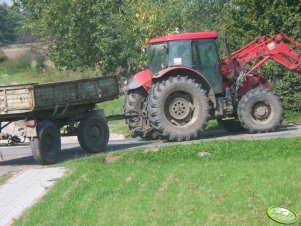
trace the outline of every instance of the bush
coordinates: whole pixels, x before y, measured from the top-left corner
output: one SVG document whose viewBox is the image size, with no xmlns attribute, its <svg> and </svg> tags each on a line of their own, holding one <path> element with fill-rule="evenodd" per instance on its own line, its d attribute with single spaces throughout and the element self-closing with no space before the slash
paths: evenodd
<svg viewBox="0 0 301 226">
<path fill-rule="evenodd" d="M 301 76 L 291 73 L 290 74 L 286 76 L 280 80 L 278 80 L 276 88 L 278 94 L 281 98 L 284 105 L 286 109 L 296 111 L 301 111 Z"/>
</svg>

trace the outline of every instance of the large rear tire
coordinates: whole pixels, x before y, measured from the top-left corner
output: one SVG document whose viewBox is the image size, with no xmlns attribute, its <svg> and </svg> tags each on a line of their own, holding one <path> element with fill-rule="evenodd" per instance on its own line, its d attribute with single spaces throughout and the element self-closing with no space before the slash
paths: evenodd
<svg viewBox="0 0 301 226">
<path fill-rule="evenodd" d="M 152 127 L 169 140 L 174 141 L 178 141 L 189 140 L 198 138 L 206 126 L 209 116 L 209 102 L 204 90 L 200 87 L 202 86 L 194 80 L 186 76 L 179 76 L 169 78 L 153 85 L 152 89 L 149 96 L 148 108 L 148 117 L 151 123 Z"/>
<path fill-rule="evenodd" d="M 109 128 L 107 122 L 105 118 L 99 114 L 95 112 L 91 112 L 84 116 L 80 123 L 78 130 L 78 135 L 77 135 L 80 146 L 87 152 L 90 153 L 96 153 L 104 150 L 109 140 Z"/>
<path fill-rule="evenodd" d="M 129 129 L 131 132 L 132 137 L 136 137 L 138 136 L 144 139 L 150 140 L 157 139 L 159 138 L 159 134 L 152 128 L 150 128 L 146 131 L 143 129 L 148 126 L 149 126 L 149 122 L 147 118 L 146 106 L 147 104 L 147 97 L 148 93 L 145 91 L 141 89 L 135 89 L 137 90 L 133 90 L 129 91 L 125 99 L 124 108 L 124 110 L 125 114 L 129 115 L 132 117 L 126 119 L 126 123 L 128 124 Z"/>
<path fill-rule="evenodd" d="M 243 127 L 247 130 L 252 133 L 268 132 L 273 131 L 280 125 L 283 119 L 283 106 L 278 96 L 272 91 L 268 89 L 261 89 L 257 88 L 251 90 L 242 97 L 238 104 L 237 114 L 240 121 Z"/>
<path fill-rule="evenodd" d="M 58 159 L 60 150 L 61 150 L 61 144 L 60 133 L 58 127 L 52 122 L 48 120 L 45 120 L 38 123 L 37 128 L 38 137 L 33 138 L 31 142 L 31 147 L 33 156 L 35 160 L 39 163 L 44 165 L 51 164 L 55 163 Z"/>
</svg>

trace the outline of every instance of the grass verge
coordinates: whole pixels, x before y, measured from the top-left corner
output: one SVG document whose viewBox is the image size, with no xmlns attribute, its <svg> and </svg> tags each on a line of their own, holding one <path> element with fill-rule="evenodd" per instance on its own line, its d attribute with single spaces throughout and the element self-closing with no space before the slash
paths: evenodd
<svg viewBox="0 0 301 226">
<path fill-rule="evenodd" d="M 301 187 L 301 137 L 290 139 L 279 139 L 256 141 L 204 141 L 194 145 L 180 145 L 155 149 L 138 149 L 105 154 L 101 154 L 68 162 L 64 165 L 71 169 L 71 173 L 62 180 L 49 192 L 45 198 L 28 211 L 14 225 L 163 225 L 275 225 L 266 215 L 267 208 L 271 206 L 284 206 L 290 208 L 300 215 L 301 211 L 300 195 Z"/>
<path fill-rule="evenodd" d="M 0 185 L 4 184 L 7 180 L 11 178 L 12 174 L 11 173 L 7 173 L 5 174 L 0 176 Z"/>
</svg>

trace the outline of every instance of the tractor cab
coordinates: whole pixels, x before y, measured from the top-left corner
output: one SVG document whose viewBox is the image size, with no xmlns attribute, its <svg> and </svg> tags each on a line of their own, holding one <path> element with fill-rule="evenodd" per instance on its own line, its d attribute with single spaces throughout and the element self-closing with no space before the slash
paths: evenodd
<svg viewBox="0 0 301 226">
<path fill-rule="evenodd" d="M 215 93 L 223 93 L 222 78 L 220 71 L 220 63 L 216 40 L 218 36 L 216 32 L 200 32 L 198 33 L 193 33 L 177 34 L 156 38 L 149 41 L 149 68 L 152 73 L 155 74 L 169 67 L 185 67 L 196 70 L 206 78 L 212 86 Z"/>
</svg>

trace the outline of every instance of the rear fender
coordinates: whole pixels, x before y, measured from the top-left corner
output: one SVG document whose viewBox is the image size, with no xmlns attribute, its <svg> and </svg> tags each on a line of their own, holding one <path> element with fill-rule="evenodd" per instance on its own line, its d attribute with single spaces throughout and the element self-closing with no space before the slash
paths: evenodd
<svg viewBox="0 0 301 226">
<path fill-rule="evenodd" d="M 191 68 L 185 67 L 170 67 L 168 68 L 163 70 L 153 75 L 153 79 L 158 80 L 171 76 L 182 75 L 186 75 L 192 78 L 193 78 L 201 84 L 202 84 L 202 87 L 206 92 L 213 108 L 214 110 L 216 107 L 216 98 L 212 87 L 209 82 L 204 75 L 197 71 Z"/>
<path fill-rule="evenodd" d="M 213 89 L 206 77 L 202 74 L 200 72 L 188 67 L 169 67 L 153 75 L 153 78 L 157 80 L 171 76 L 180 75 L 186 75 L 194 79 L 202 84 L 202 88 L 207 91 L 208 96 L 215 104 L 215 97 Z"/>
<path fill-rule="evenodd" d="M 129 79 L 126 85 L 126 91 L 137 89 L 137 88 L 142 87 L 143 87 L 148 93 L 152 85 L 152 74 L 150 70 L 145 70 L 143 71 L 142 71 L 133 76 L 131 79 Z"/>
</svg>

